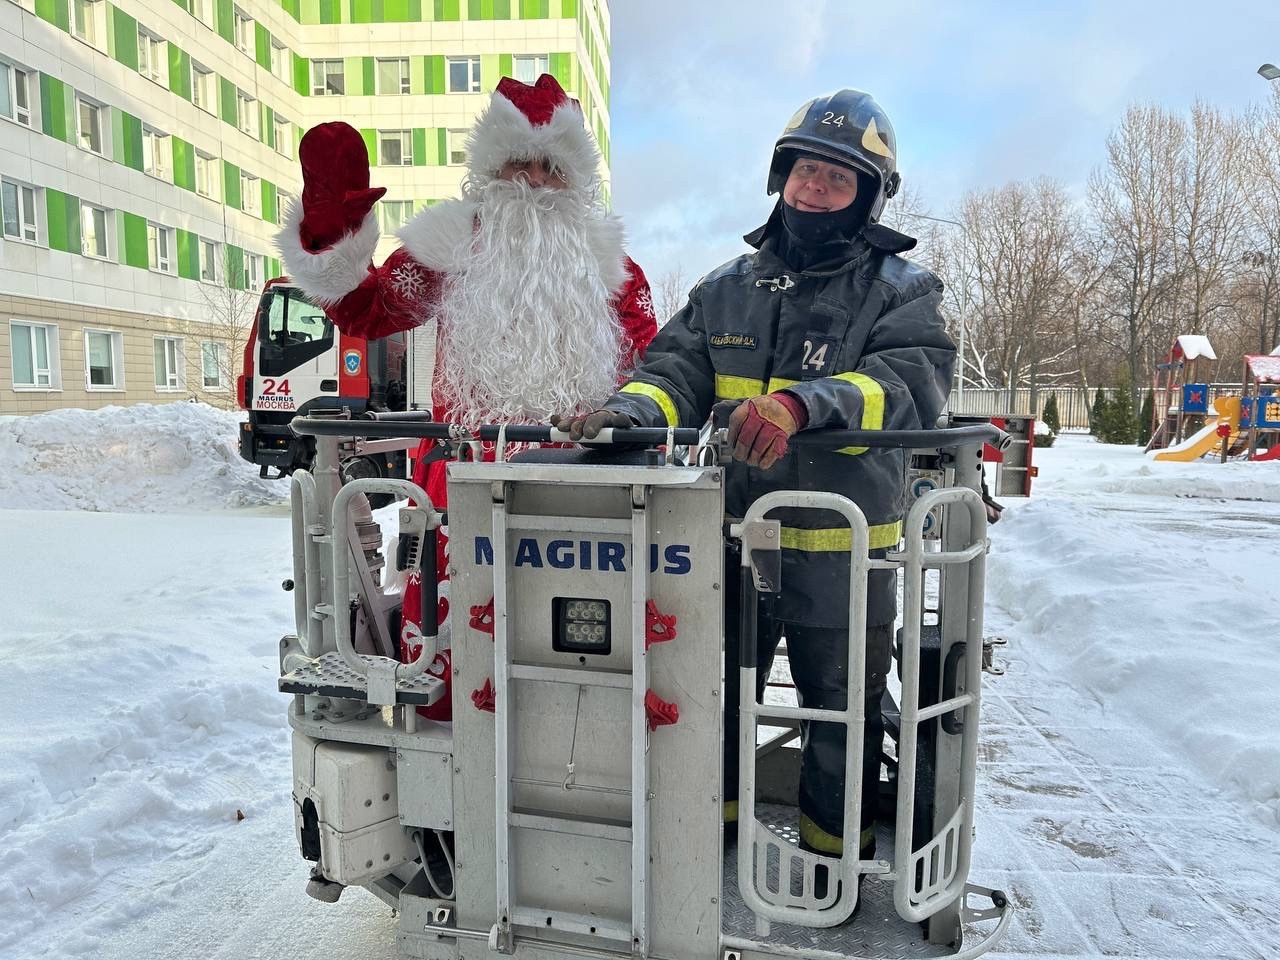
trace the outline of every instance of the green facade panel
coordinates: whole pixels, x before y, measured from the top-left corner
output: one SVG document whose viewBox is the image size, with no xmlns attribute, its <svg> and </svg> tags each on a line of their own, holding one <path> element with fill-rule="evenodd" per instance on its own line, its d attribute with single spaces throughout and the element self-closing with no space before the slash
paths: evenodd
<svg viewBox="0 0 1280 960">
<path fill-rule="evenodd" d="M 225 267 L 224 275 L 228 286 L 240 290 L 245 289 L 246 281 L 244 274 L 244 260 L 242 248 L 229 243 L 224 245 Z"/>
<path fill-rule="evenodd" d="M 427 71 L 429 67 L 429 58 L 417 55 L 410 55 L 410 94 L 415 95 L 424 95 L 427 91 Z"/>
<path fill-rule="evenodd" d="M 442 55 L 425 56 L 425 94 L 442 94 L 446 92 L 446 58 Z"/>
<path fill-rule="evenodd" d="M 319 0 L 319 23 L 324 24 L 337 24 L 343 22 L 342 17 L 342 0 Z"/>
<path fill-rule="evenodd" d="M 292 55 L 293 69 L 293 86 L 296 92 L 304 96 L 310 95 L 310 70 L 309 61 L 293 51 Z"/>
<path fill-rule="evenodd" d="M 110 27 L 108 33 L 110 55 L 116 60 L 133 70 L 138 70 L 138 35 L 136 19 L 115 6 L 109 6 Z"/>
<path fill-rule="evenodd" d="M 511 54 L 500 54 L 498 57 L 498 69 L 499 77 L 509 77 L 513 76 L 513 58 Z"/>
<path fill-rule="evenodd" d="M 145 269 L 149 267 L 149 257 L 146 219 L 131 213 L 123 212 L 119 220 L 121 224 L 121 243 L 119 248 L 123 251 L 122 264 Z"/>
<path fill-rule="evenodd" d="M 447 132 L 446 128 L 434 128 L 435 154 L 430 162 L 435 165 L 446 165 L 448 159 Z"/>
<path fill-rule="evenodd" d="M 364 57 L 345 57 L 344 61 L 345 93 L 349 96 L 361 96 L 372 93 L 372 85 L 366 89 L 366 78 L 363 67 Z"/>
<path fill-rule="evenodd" d="M 432 0 L 434 9 L 433 20 L 451 22 L 461 20 L 461 0 Z"/>
<path fill-rule="evenodd" d="M 559 0 L 560 6 L 560 18 L 565 19 L 569 19 L 576 18 L 578 11 L 578 0 Z"/>
<path fill-rule="evenodd" d="M 51 249 L 77 254 L 81 252 L 81 244 L 79 220 L 79 198 L 50 188 L 45 188 L 47 222 L 49 245 Z"/>
<path fill-rule="evenodd" d="M 563 87 L 572 88 L 575 73 L 576 61 L 575 55 L 571 53 L 550 53 L 548 65 L 551 73 Z"/>
<path fill-rule="evenodd" d="M 255 41 L 256 63 L 267 71 L 271 71 L 271 34 L 262 24 L 255 22 Z"/>
<path fill-rule="evenodd" d="M 301 21 L 302 19 L 300 0 L 279 0 L 280 5 L 285 12 L 291 15 L 295 21 Z"/>
<path fill-rule="evenodd" d="M 274 149 L 276 145 L 275 139 L 274 110 L 266 104 L 259 101 L 260 115 L 259 122 L 262 141 Z"/>
<path fill-rule="evenodd" d="M 189 0 L 173 0 L 173 2 L 185 11 L 190 12 Z"/>
<path fill-rule="evenodd" d="M 277 190 L 274 184 L 262 178 L 261 183 L 261 204 L 262 216 L 265 221 L 275 224 L 279 224 L 278 197 Z"/>
<path fill-rule="evenodd" d="M 192 145 L 179 137 L 171 136 L 173 160 L 172 167 L 175 186 L 194 192 L 195 188 L 195 152 Z"/>
<path fill-rule="evenodd" d="M 361 60 L 361 71 L 363 91 L 364 95 L 374 95 L 376 92 L 375 77 L 375 62 L 373 57 L 362 57 Z"/>
<path fill-rule="evenodd" d="M 169 80 L 169 89 L 189 102 L 192 98 L 191 81 L 191 62 L 189 54 L 170 42 L 168 46 Z"/>
<path fill-rule="evenodd" d="M 495 54 L 482 54 L 481 59 L 481 90 L 486 91 L 491 91 L 495 89 L 501 76 L 500 72 L 499 55 Z"/>
<path fill-rule="evenodd" d="M 243 209 L 240 192 L 240 168 L 223 159 L 223 198 L 225 205 L 237 209 Z"/>
<path fill-rule="evenodd" d="M 70 32 L 70 8 L 68 3 L 63 0 L 36 0 L 35 9 L 36 15 L 66 32 Z"/>
<path fill-rule="evenodd" d="M 200 275 L 199 260 L 199 246 L 197 234 L 181 229 L 176 229 L 176 237 L 177 269 L 180 277 L 192 280 L 198 280 Z"/>
<path fill-rule="evenodd" d="M 424 166 L 428 164 L 427 143 L 427 128 L 413 128 L 412 132 L 413 166 Z"/>
<path fill-rule="evenodd" d="M 520 15 L 521 19 L 546 19 L 550 17 L 550 0 L 520 0 Z"/>
<path fill-rule="evenodd" d="M 112 148 L 113 160 L 139 171 L 143 170 L 142 129 L 141 119 L 117 109 L 111 109 L 112 135 Z"/>
<path fill-rule="evenodd" d="M 349 0 L 349 21 L 354 24 L 368 24 L 380 21 L 375 18 L 374 7 L 374 0 Z"/>
<path fill-rule="evenodd" d="M 42 71 L 39 75 L 41 102 L 41 125 L 43 133 L 67 143 L 73 142 L 75 129 L 72 113 L 71 90 L 60 81 Z"/>
<path fill-rule="evenodd" d="M 363 128 L 358 131 L 365 142 L 369 158 L 369 162 L 371 166 L 377 165 L 376 130 Z"/>
<path fill-rule="evenodd" d="M 237 89 L 233 82 L 223 77 L 218 77 L 220 94 L 219 98 L 220 108 L 219 116 L 225 122 L 237 127 Z"/>
<path fill-rule="evenodd" d="M 215 0 L 215 14 L 216 32 L 225 40 L 230 43 L 234 43 L 234 27 L 233 0 Z"/>
<path fill-rule="evenodd" d="M 272 279 L 282 276 L 281 261 L 276 258 L 268 258 L 268 277 Z"/>
</svg>

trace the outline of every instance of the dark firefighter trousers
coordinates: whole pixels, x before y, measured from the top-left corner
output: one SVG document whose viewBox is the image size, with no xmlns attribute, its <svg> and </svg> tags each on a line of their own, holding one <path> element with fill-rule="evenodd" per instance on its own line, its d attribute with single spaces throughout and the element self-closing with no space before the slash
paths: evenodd
<svg viewBox="0 0 1280 960">
<path fill-rule="evenodd" d="M 778 621 L 772 615 L 772 596 L 759 597 L 757 643 L 757 699 L 762 700 L 777 647 L 785 635 L 790 668 L 800 707 L 843 710 L 847 701 L 848 629 L 818 627 Z M 843 851 L 842 833 L 844 816 L 846 729 L 842 723 L 801 721 L 800 843 L 810 849 L 838 857 Z M 879 801 L 879 781 L 884 732 L 881 703 L 891 662 L 892 623 L 866 628 L 865 722 L 864 726 L 859 857 L 866 860 L 875 856 L 874 818 Z M 736 819 L 739 768 L 738 755 L 740 677 L 738 647 L 738 569 L 726 567 L 726 655 L 724 769 L 727 819 Z"/>
</svg>

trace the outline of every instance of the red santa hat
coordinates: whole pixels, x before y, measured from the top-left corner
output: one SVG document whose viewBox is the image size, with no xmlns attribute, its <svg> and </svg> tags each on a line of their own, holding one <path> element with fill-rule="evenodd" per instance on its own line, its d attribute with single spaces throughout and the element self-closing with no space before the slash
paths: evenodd
<svg viewBox="0 0 1280 960">
<path fill-rule="evenodd" d="M 544 73 L 532 86 L 505 76 L 499 83 L 488 106 L 478 117 L 467 138 L 468 168 L 474 177 L 493 178 L 509 160 L 543 159 L 560 171 L 572 188 L 580 189 L 594 182 L 598 175 L 600 155 L 594 140 L 584 127 L 582 110 L 578 102 L 568 96 L 553 76 Z"/>
</svg>

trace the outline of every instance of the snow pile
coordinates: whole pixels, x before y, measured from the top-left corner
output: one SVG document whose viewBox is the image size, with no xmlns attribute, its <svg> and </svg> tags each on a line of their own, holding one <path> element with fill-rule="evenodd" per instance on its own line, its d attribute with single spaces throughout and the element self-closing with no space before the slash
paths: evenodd
<svg viewBox="0 0 1280 960">
<path fill-rule="evenodd" d="M 197 403 L 108 407 L 97 410 L 66 409 L 27 416 L 0 418 L 0 509 L 69 509 L 111 512 L 187 512 L 275 504 L 288 497 L 287 483 L 259 479 L 257 467 L 239 458 L 237 444 L 240 415 Z"/>
<path fill-rule="evenodd" d="M 1280 661 L 1274 653 L 1280 620 L 1280 469 L 1273 463 L 1148 463 L 1138 448 L 1104 445 L 1079 435 L 1063 435 L 1053 449 L 1035 451 L 1040 473 L 1030 501 L 1009 500 L 1003 521 L 990 532 L 993 545 L 988 571 L 988 600 L 1012 621 L 1006 636 L 1027 656 L 1046 659 L 1062 676 L 1064 688 L 1075 688 L 1133 720 L 1135 753 L 1150 736 L 1183 753 L 1215 783 L 1249 797 L 1264 820 L 1280 824 Z"/>
</svg>

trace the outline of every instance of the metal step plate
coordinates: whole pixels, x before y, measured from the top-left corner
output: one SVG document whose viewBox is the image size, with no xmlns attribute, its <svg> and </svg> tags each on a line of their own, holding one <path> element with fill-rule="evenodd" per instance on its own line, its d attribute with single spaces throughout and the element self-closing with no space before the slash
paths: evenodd
<svg viewBox="0 0 1280 960">
<path fill-rule="evenodd" d="M 329 652 L 297 669 L 280 677 L 278 688 L 283 693 L 315 695 L 347 699 L 365 700 L 367 695 L 367 680 L 349 667 L 337 652 Z M 445 689 L 443 680 L 425 673 L 411 679 L 396 681 L 396 699 L 399 704 L 432 705 L 444 695 Z M 364 662 L 372 662 L 375 658 L 359 655 Z"/>
</svg>

